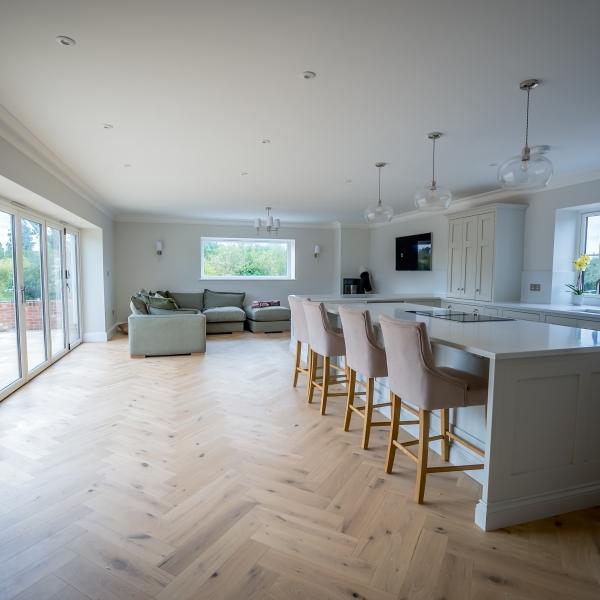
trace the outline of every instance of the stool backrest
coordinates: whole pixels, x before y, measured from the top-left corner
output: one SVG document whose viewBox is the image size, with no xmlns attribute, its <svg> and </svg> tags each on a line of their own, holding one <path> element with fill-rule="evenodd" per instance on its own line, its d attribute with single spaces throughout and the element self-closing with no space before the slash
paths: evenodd
<svg viewBox="0 0 600 600">
<path fill-rule="evenodd" d="M 304 300 L 291 294 L 288 298 L 291 313 L 291 317 L 294 329 L 294 333 L 297 341 L 305 343 L 309 343 L 309 335 L 303 305 Z"/>
<path fill-rule="evenodd" d="M 426 410 L 439 408 L 440 396 L 449 391 L 446 377 L 436 369 L 435 363 L 425 323 L 413 321 L 398 320 L 382 315 L 380 319 L 387 359 L 389 386 L 392 392 L 407 402 Z"/>
<path fill-rule="evenodd" d="M 303 304 L 309 336 L 309 342 L 312 350 L 323 356 L 345 356 L 345 347 L 343 335 L 334 329 L 329 320 L 324 304 L 321 302 L 316 302 L 304 301 Z"/>
<path fill-rule="evenodd" d="M 386 353 L 384 349 L 380 347 L 376 340 L 368 310 L 340 306 L 339 313 L 341 318 L 346 350 L 346 363 L 350 368 L 366 377 L 387 377 Z"/>
</svg>

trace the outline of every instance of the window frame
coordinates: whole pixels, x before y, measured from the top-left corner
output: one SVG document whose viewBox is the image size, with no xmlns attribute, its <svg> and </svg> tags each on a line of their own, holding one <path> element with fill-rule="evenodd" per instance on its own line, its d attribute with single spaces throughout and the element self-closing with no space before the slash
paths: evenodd
<svg viewBox="0 0 600 600">
<path fill-rule="evenodd" d="M 200 241 L 200 261 L 201 267 L 200 280 L 209 281 L 213 280 L 220 281 L 248 281 L 252 280 L 261 281 L 286 281 L 295 280 L 295 239 L 267 238 L 229 237 L 201 236 Z M 204 242 L 221 242 L 272 243 L 276 242 L 287 246 L 287 275 L 283 276 L 267 276 L 249 275 L 245 276 L 225 275 L 221 276 L 205 275 L 204 270 Z"/>
<path fill-rule="evenodd" d="M 584 212 L 580 214 L 579 244 L 579 254 L 586 254 L 586 246 L 587 234 L 588 218 L 593 217 L 600 217 L 600 211 L 593 211 L 589 212 Z M 595 298 L 599 297 L 597 293 L 588 291 L 583 293 L 587 296 L 591 296 Z M 591 255 L 600 257 L 600 246 L 595 253 L 587 253 Z M 583 276 L 585 277 L 585 272 Z"/>
</svg>

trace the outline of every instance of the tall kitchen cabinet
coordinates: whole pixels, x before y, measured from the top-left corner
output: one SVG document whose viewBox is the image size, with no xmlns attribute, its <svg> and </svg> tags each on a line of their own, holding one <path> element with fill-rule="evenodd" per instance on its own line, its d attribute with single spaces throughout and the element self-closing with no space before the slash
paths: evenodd
<svg viewBox="0 0 600 600">
<path fill-rule="evenodd" d="M 526 206 L 518 204 L 494 204 L 448 215 L 449 223 L 448 280 L 447 296 L 451 298 L 485 301 L 518 301 L 521 296 L 521 277 L 523 262 L 524 228 L 524 215 Z"/>
</svg>

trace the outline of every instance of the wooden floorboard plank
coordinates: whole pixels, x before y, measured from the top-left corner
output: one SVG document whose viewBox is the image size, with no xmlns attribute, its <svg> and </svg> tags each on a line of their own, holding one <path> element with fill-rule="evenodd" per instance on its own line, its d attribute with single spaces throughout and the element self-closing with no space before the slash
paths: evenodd
<svg viewBox="0 0 600 600">
<path fill-rule="evenodd" d="M 209 336 L 206 355 L 130 360 L 123 335 L 106 344 L 83 344 L 0 404 L 0 600 L 198 600 L 366 599 L 525 600 L 597 600 L 600 596 L 600 509 L 591 509 L 485 534 L 473 525 L 473 510 L 481 488 L 466 475 L 453 473 L 428 477 L 425 505 L 413 502 L 415 465 L 399 455 L 392 474 L 383 473 L 388 432 L 382 427 L 373 431 L 369 450 L 362 450 L 360 423 L 354 420 L 350 432 L 343 432 L 344 398 L 332 399 L 323 418 L 317 402 L 307 405 L 304 377 L 295 389 L 290 386 L 293 361 L 287 334 L 261 335 L 242 333 L 229 336 Z"/>
</svg>

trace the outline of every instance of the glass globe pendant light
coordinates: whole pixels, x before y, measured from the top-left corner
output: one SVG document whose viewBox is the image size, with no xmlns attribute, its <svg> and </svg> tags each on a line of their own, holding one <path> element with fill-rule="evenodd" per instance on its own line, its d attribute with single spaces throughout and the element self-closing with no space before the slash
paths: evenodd
<svg viewBox="0 0 600 600">
<path fill-rule="evenodd" d="M 414 197 L 415 201 L 415 205 L 419 210 L 426 211 L 435 211 L 447 209 L 452 201 L 452 195 L 449 190 L 438 187 L 435 177 L 435 156 L 436 142 L 443 134 L 439 132 L 432 132 L 428 134 L 428 139 L 432 140 L 433 144 L 432 155 L 432 183 L 417 191 Z"/>
<path fill-rule="evenodd" d="M 378 177 L 379 183 L 378 203 L 373 206 L 369 206 L 364 213 L 365 218 L 368 223 L 385 223 L 390 222 L 394 212 L 393 208 L 390 206 L 382 203 L 381 196 L 381 169 L 388 164 L 384 162 L 379 162 L 375 164 L 379 171 Z"/>
<path fill-rule="evenodd" d="M 518 190 L 542 188 L 547 185 L 553 174 L 553 166 L 550 160 L 539 152 L 532 153 L 528 143 L 530 91 L 539 85 L 539 81 L 535 78 L 520 82 L 520 89 L 527 92 L 526 118 L 525 125 L 525 144 L 520 155 L 512 157 L 501 164 L 498 170 L 498 181 L 503 188 Z"/>
</svg>

